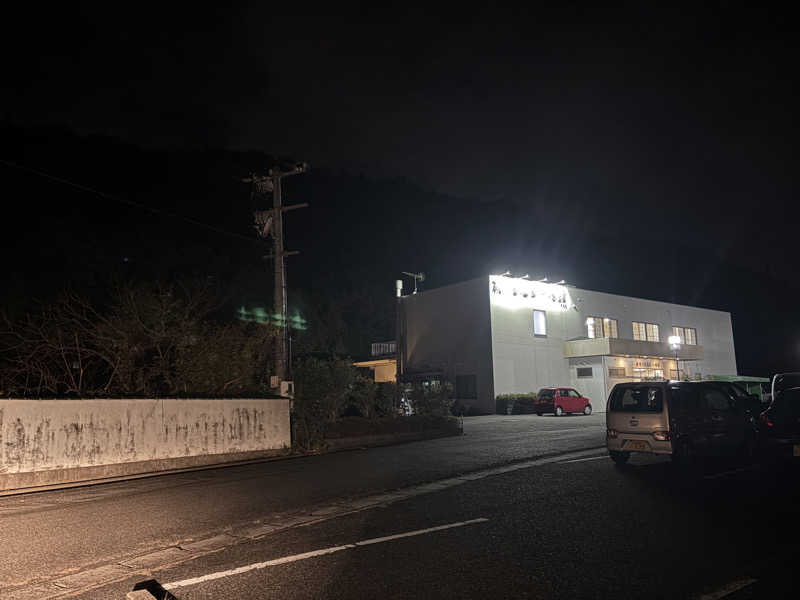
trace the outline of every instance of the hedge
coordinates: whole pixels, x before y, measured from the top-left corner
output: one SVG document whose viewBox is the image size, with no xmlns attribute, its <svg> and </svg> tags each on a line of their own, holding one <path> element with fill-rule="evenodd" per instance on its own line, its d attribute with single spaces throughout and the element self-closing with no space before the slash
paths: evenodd
<svg viewBox="0 0 800 600">
<path fill-rule="evenodd" d="M 501 394 L 496 397 L 496 414 L 527 414 L 535 412 L 536 393 L 531 392 L 527 393 Z"/>
</svg>

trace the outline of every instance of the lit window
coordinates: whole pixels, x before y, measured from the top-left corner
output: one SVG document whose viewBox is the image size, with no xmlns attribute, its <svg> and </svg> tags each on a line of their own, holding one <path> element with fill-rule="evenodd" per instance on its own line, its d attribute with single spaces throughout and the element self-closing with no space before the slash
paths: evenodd
<svg viewBox="0 0 800 600">
<path fill-rule="evenodd" d="M 539 336 L 546 336 L 546 315 L 545 311 L 537 310 L 533 310 L 534 331 L 534 335 Z"/>
<path fill-rule="evenodd" d="M 605 333 L 605 337 L 612 338 L 618 338 L 618 323 L 616 319 L 604 318 L 603 320 Z"/>
<path fill-rule="evenodd" d="M 587 331 L 587 336 L 591 339 L 604 337 L 603 330 L 603 323 L 601 318 L 597 317 L 589 317 L 586 319 Z"/>
<path fill-rule="evenodd" d="M 609 377 L 614 378 L 625 378 L 625 367 L 609 367 L 608 372 L 609 370 Z"/>
<path fill-rule="evenodd" d="M 633 328 L 634 340 L 656 342 L 660 341 L 659 332 L 659 325 L 650 323 L 632 322 Z"/>
<path fill-rule="evenodd" d="M 696 345 L 697 343 L 696 329 L 692 328 L 686 328 L 685 333 L 686 345 Z"/>
<path fill-rule="evenodd" d="M 679 327 L 673 326 L 672 329 L 672 335 L 679 337 L 681 344 L 685 344 L 686 340 L 685 331 L 683 327 Z"/>
</svg>

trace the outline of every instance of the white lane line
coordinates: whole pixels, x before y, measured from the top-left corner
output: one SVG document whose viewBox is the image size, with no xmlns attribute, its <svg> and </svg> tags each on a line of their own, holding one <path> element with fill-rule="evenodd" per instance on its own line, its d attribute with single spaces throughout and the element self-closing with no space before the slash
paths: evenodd
<svg viewBox="0 0 800 600">
<path fill-rule="evenodd" d="M 608 456 L 604 454 L 605 455 L 577 459 L 565 461 L 560 462 L 559 464 L 575 463 L 578 462 L 588 461 L 604 459 L 608 458 Z"/>
<path fill-rule="evenodd" d="M 477 518 L 470 520 L 452 523 L 383 537 L 369 539 L 349 544 L 321 549 L 299 554 L 287 556 L 267 561 L 252 564 L 225 571 L 221 571 L 197 577 L 166 584 L 162 586 L 168 590 L 175 589 L 244 573 L 251 571 L 331 554 L 345 550 L 374 544 L 383 543 L 397 539 L 422 535 L 439 531 L 480 523 L 487 522 L 488 518 Z"/>
<path fill-rule="evenodd" d="M 712 592 L 698 596 L 696 600 L 718 600 L 752 584 L 757 582 L 757 579 L 748 578 L 731 582 Z"/>
</svg>

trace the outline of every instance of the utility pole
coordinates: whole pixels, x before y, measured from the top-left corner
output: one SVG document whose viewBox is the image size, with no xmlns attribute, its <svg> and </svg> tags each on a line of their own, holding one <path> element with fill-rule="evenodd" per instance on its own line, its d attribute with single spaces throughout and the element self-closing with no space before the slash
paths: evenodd
<svg viewBox="0 0 800 600">
<path fill-rule="evenodd" d="M 264 256 L 265 259 L 272 258 L 274 262 L 274 270 L 273 320 L 278 322 L 279 332 L 275 339 L 274 358 L 274 372 L 271 387 L 280 388 L 281 382 L 287 380 L 288 368 L 287 299 L 285 257 L 291 255 L 298 254 L 298 251 L 286 251 L 284 247 L 283 234 L 283 213 L 290 210 L 307 207 L 307 203 L 282 206 L 281 180 L 285 177 L 305 173 L 308 169 L 308 163 L 298 163 L 291 169 L 283 171 L 277 166 L 269 170 L 267 176 L 254 175 L 241 181 L 252 183 L 251 199 L 272 191 L 272 210 L 258 210 L 254 212 L 255 227 L 260 237 L 271 236 L 273 244 L 272 254 Z"/>
</svg>

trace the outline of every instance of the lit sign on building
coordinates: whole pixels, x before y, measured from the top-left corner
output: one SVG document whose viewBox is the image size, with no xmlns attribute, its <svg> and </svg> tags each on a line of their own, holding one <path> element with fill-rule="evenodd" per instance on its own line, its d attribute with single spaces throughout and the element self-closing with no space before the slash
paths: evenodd
<svg viewBox="0 0 800 600">
<path fill-rule="evenodd" d="M 490 276 L 490 300 L 492 304 L 514 309 L 519 308 L 525 308 L 549 311 L 566 311 L 574 306 L 566 287 L 562 285 L 505 276 Z"/>
</svg>

